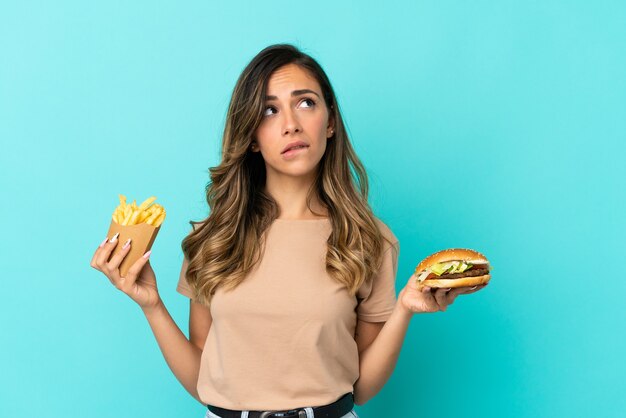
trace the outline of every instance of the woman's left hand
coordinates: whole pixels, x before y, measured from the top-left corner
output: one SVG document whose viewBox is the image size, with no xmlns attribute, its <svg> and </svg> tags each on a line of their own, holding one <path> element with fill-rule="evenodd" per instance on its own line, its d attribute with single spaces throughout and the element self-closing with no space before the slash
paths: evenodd
<svg viewBox="0 0 626 418">
<path fill-rule="evenodd" d="M 405 310 L 412 313 L 425 313 L 441 311 L 445 311 L 448 306 L 452 304 L 457 296 L 461 294 L 468 294 L 476 292 L 486 287 L 488 283 L 482 285 L 471 287 L 461 287 L 448 289 L 444 288 L 431 288 L 417 283 L 417 277 L 413 273 L 404 289 L 399 293 L 398 301 Z"/>
</svg>

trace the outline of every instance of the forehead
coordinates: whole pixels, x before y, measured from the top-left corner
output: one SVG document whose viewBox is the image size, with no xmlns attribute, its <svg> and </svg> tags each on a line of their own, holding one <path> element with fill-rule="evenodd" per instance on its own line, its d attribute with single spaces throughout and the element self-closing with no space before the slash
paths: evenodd
<svg viewBox="0 0 626 418">
<path fill-rule="evenodd" d="M 267 92 L 268 95 L 280 95 L 282 91 L 283 95 L 287 95 L 293 90 L 307 88 L 317 92 L 321 94 L 319 84 L 316 79 L 305 70 L 294 64 L 288 64 L 276 70 L 269 78 Z"/>
</svg>

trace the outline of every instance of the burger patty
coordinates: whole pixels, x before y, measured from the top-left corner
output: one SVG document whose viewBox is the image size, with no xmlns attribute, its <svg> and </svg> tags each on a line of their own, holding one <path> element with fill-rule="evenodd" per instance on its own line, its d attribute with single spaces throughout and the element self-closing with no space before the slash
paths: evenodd
<svg viewBox="0 0 626 418">
<path fill-rule="evenodd" d="M 436 277 L 430 277 L 430 279 L 455 279 L 461 277 L 480 276 L 488 274 L 489 270 L 490 269 L 469 269 L 464 272 L 458 273 L 448 274 L 444 274 L 440 276 Z"/>
</svg>

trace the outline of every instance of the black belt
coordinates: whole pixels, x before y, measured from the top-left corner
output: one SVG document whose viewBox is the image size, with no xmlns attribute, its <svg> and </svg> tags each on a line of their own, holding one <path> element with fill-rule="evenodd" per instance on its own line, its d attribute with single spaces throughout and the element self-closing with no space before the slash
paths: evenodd
<svg viewBox="0 0 626 418">
<path fill-rule="evenodd" d="M 353 393 L 349 392 L 344 395 L 336 401 L 328 405 L 313 407 L 314 418 L 339 418 L 350 412 L 353 408 L 354 404 L 353 397 Z M 306 412 L 304 408 L 276 411 L 249 411 L 248 418 L 268 418 L 272 417 L 289 418 L 306 418 Z M 242 411 L 230 410 L 211 405 L 207 405 L 208 409 L 213 413 L 223 418 L 240 418 L 242 415 Z M 276 412 L 285 415 L 274 415 Z"/>
</svg>

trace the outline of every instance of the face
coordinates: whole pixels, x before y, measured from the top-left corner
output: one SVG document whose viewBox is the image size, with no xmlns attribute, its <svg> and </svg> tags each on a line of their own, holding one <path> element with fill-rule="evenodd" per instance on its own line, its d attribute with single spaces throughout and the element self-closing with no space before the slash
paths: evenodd
<svg viewBox="0 0 626 418">
<path fill-rule="evenodd" d="M 329 110 L 325 104 L 319 83 L 303 69 L 293 64 L 288 64 L 275 71 L 269 79 L 263 118 L 255 133 L 255 140 L 250 148 L 254 152 L 261 152 L 266 166 L 268 177 L 277 174 L 293 176 L 301 176 L 313 173 L 315 168 L 325 152 L 327 139 L 333 135 L 334 129 L 329 123 Z M 296 141 L 302 141 L 307 147 L 286 153 L 282 152 L 289 144 Z"/>
</svg>

